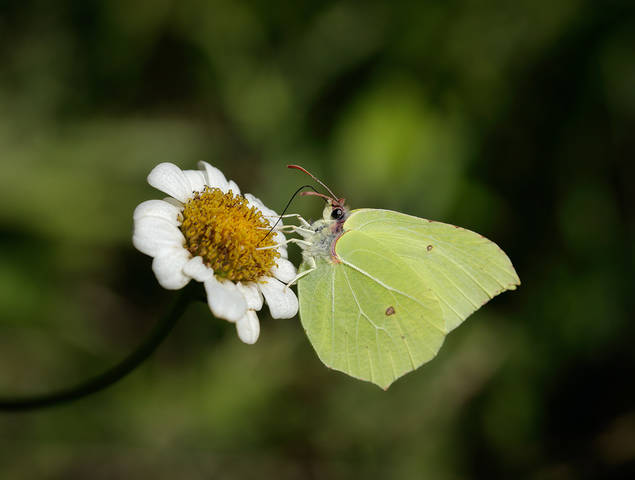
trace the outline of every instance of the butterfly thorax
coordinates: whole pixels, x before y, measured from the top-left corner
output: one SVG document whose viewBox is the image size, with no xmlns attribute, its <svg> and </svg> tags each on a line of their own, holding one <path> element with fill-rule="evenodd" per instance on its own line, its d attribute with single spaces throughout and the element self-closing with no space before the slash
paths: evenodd
<svg viewBox="0 0 635 480">
<path fill-rule="evenodd" d="M 336 221 L 330 221 L 320 220 L 311 224 L 310 228 L 311 232 L 302 232 L 303 237 L 310 244 L 306 245 L 302 245 L 304 259 L 308 257 L 329 259 L 335 262 L 339 262 L 334 252 L 335 243 L 343 232 L 342 226 Z"/>
<path fill-rule="evenodd" d="M 327 206 L 323 219 L 313 222 L 309 228 L 301 234 L 308 243 L 307 245 L 302 245 L 304 259 L 311 258 L 322 258 L 334 263 L 339 263 L 340 261 L 335 252 L 335 246 L 337 241 L 344 233 L 344 224 L 350 213 L 345 209 L 340 219 L 331 219 L 331 208 Z"/>
</svg>

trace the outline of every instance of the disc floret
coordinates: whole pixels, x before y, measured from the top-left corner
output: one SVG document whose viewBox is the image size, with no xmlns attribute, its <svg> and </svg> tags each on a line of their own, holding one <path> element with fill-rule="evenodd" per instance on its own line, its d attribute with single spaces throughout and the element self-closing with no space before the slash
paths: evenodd
<svg viewBox="0 0 635 480">
<path fill-rule="evenodd" d="M 185 205 L 182 215 L 183 219 L 180 228 L 185 238 L 187 250 L 194 256 L 202 257 L 204 264 L 211 268 L 217 276 L 236 282 L 246 282 L 257 281 L 265 276 L 275 266 L 280 254 L 275 248 L 275 244 L 271 237 L 263 238 L 271 225 L 258 209 L 250 205 L 246 199 L 230 190 L 224 194 L 220 189 L 206 186 L 204 191 L 196 193 Z"/>
</svg>

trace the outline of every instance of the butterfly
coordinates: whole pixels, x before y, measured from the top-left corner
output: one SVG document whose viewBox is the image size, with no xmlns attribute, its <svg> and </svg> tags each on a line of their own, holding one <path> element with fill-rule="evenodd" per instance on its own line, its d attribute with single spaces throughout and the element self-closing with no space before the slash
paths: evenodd
<svg viewBox="0 0 635 480">
<path fill-rule="evenodd" d="M 366 208 L 351 210 L 320 181 L 300 166 L 291 165 L 310 175 L 329 192 L 330 196 L 313 191 L 302 194 L 322 196 L 327 202 L 322 219 L 309 224 L 301 218 L 302 226 L 295 229 L 304 239 L 296 241 L 302 248 L 303 260 L 296 278 L 299 298 L 299 312 L 302 325 L 320 360 L 329 367 L 386 389 L 397 379 L 434 358 L 448 333 L 461 324 L 470 315 L 499 293 L 515 289 L 521 283 L 509 258 L 496 244 L 479 234 L 460 227 L 388 210 Z"/>
</svg>

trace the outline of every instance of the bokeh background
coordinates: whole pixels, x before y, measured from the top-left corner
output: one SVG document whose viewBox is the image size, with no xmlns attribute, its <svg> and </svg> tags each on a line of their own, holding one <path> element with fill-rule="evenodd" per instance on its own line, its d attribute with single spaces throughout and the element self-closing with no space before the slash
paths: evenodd
<svg viewBox="0 0 635 480">
<path fill-rule="evenodd" d="M 0 477 L 5 479 L 252 478 L 538 479 L 635 478 L 635 247 L 635 6 L 632 1 L 462 0 L 416 2 L 131 1 L 0 1 L 0 395 L 48 391 L 98 373 L 136 348 L 175 296 L 157 286 L 149 259 L 131 247 L 131 211 L 143 200 L 162 196 L 144 182 L 152 166 L 166 160 L 188 169 L 206 159 L 278 212 L 305 178 L 284 166 L 296 162 L 313 171 L 354 207 L 382 207 L 464 226 L 493 239 L 509 254 L 524 284 L 519 289 L 496 298 L 449 336 L 437 359 L 396 382 L 387 392 L 329 370 L 318 361 L 297 319 L 273 321 L 263 309 L 261 339 L 252 347 L 239 342 L 232 324 L 213 318 L 204 305 L 192 306 L 169 338 L 146 364 L 110 389 L 76 403 L 29 413 L 0 413 Z M 315 198 L 298 198 L 291 208 L 309 218 L 319 218 L 323 205 Z M 298 263 L 300 254 L 291 246 L 291 258 Z"/>
</svg>

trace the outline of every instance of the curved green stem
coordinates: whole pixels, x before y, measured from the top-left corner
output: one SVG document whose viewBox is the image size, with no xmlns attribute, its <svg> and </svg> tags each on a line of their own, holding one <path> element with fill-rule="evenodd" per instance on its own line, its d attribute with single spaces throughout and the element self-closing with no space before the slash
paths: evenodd
<svg viewBox="0 0 635 480">
<path fill-rule="evenodd" d="M 152 354 L 172 330 L 178 320 L 185 311 L 192 297 L 190 288 L 185 288 L 178 297 L 170 310 L 155 327 L 137 349 L 130 354 L 119 363 L 101 374 L 81 382 L 73 386 L 48 393 L 30 396 L 12 397 L 0 397 L 0 411 L 16 411 L 37 409 L 74 401 L 104 389 L 121 379 L 136 368 Z"/>
</svg>

